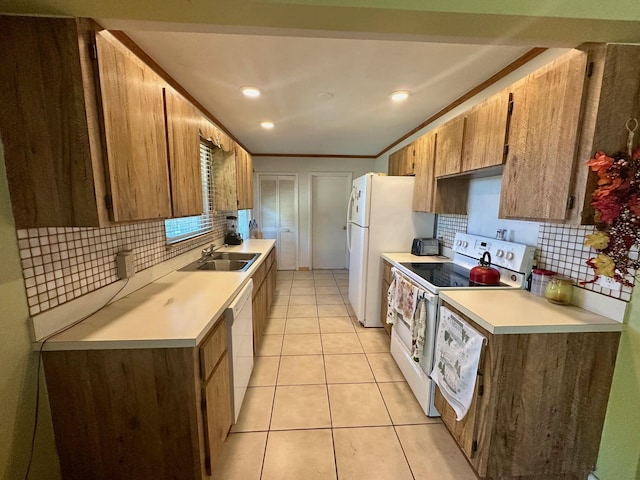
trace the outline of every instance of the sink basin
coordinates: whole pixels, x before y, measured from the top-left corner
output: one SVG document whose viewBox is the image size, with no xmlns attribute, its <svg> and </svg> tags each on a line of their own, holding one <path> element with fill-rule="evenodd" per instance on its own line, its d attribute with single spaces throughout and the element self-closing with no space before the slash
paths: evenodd
<svg viewBox="0 0 640 480">
<path fill-rule="evenodd" d="M 226 252 L 217 252 L 203 262 L 201 259 L 191 263 L 179 269 L 179 271 L 218 271 L 241 272 L 246 271 L 254 261 L 258 258 L 260 254 L 252 253 Z"/>
<path fill-rule="evenodd" d="M 196 268 L 197 270 L 230 271 L 244 271 L 249 266 L 249 262 L 245 261 L 235 260 L 213 260 L 201 263 Z"/>
<path fill-rule="evenodd" d="M 217 260 L 219 259 L 224 260 L 233 260 L 248 261 L 252 261 L 256 259 L 260 254 L 249 253 L 229 252 L 215 252 L 212 259 Z"/>
</svg>

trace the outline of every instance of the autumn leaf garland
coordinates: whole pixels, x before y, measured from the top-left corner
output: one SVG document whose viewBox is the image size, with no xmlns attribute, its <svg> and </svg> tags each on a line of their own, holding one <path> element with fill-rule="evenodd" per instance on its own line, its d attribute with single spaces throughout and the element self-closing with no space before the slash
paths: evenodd
<svg viewBox="0 0 640 480">
<path fill-rule="evenodd" d="M 619 153 L 611 157 L 600 151 L 587 164 L 598 176 L 598 188 L 593 192 L 591 205 L 596 209 L 595 218 L 597 232 L 586 236 L 585 245 L 593 247 L 598 253 L 596 257 L 589 259 L 586 263 L 595 270 L 595 278 L 584 283 L 593 283 L 602 275 L 613 279 L 623 285 L 634 286 L 630 279 L 640 267 L 638 259 L 631 259 L 629 253 L 632 248 L 640 246 L 640 147 L 631 154 Z"/>
</svg>

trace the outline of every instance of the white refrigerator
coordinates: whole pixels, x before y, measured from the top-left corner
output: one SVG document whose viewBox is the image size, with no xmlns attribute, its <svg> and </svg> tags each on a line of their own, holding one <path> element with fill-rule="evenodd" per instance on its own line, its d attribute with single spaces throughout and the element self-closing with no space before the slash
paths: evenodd
<svg viewBox="0 0 640 480">
<path fill-rule="evenodd" d="M 349 254 L 349 300 L 360 323 L 367 327 L 381 327 L 380 316 L 381 300 L 382 262 L 380 254 L 384 252 L 410 252 L 413 237 L 433 237 L 435 216 L 432 214 L 412 212 L 412 207 L 415 178 L 402 176 L 386 176 L 369 173 L 354 180 L 348 206 L 347 221 L 347 239 Z"/>
</svg>

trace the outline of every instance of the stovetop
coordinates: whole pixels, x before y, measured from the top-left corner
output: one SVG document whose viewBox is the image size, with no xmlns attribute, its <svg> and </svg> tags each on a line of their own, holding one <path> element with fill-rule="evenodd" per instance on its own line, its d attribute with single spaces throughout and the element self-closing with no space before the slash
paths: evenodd
<svg viewBox="0 0 640 480">
<path fill-rule="evenodd" d="M 463 233 L 456 233 L 454 244 L 454 255 L 453 262 L 439 263 L 419 263 L 415 262 L 399 263 L 399 268 L 432 293 L 436 293 L 441 289 L 490 288 L 498 289 L 513 288 L 522 288 L 527 274 L 531 269 L 535 248 L 527 245 Z M 491 257 L 491 267 L 496 269 L 500 274 L 500 283 L 496 285 L 480 285 L 469 282 L 470 270 L 478 265 L 478 261 L 487 251 Z"/>
<path fill-rule="evenodd" d="M 505 288 L 511 285 L 501 282 L 497 285 L 484 285 L 472 283 L 469 279 L 470 273 L 469 269 L 454 263 L 399 263 L 405 268 L 435 287 L 440 288 L 455 288 L 474 287 L 472 288 L 500 287 Z"/>
</svg>

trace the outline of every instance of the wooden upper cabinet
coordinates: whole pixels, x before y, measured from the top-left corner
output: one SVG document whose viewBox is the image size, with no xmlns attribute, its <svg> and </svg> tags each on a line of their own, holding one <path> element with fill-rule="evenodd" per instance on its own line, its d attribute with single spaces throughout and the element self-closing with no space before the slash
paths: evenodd
<svg viewBox="0 0 640 480">
<path fill-rule="evenodd" d="M 251 156 L 239 145 L 235 144 L 229 153 L 221 148 L 214 153 L 213 160 L 213 171 L 215 187 L 215 193 L 214 206 L 217 211 L 227 211 L 253 208 L 253 190 L 252 183 L 253 169 Z"/>
<path fill-rule="evenodd" d="M 389 155 L 388 175 L 392 176 L 408 176 L 414 174 L 416 147 L 415 142 L 412 143 Z"/>
<path fill-rule="evenodd" d="M 109 216 L 105 206 L 101 134 L 94 74 L 89 53 L 89 46 L 96 26 L 93 22 L 66 18 L 36 18 L 13 16 L 0 16 L 0 50 L 2 54 L 0 101 L 0 134 L 4 148 L 4 159 L 16 228 L 55 226 L 96 226 L 109 222 Z"/>
<path fill-rule="evenodd" d="M 588 56 L 583 52 L 574 50 L 518 82 L 513 89 L 513 111 L 511 119 L 508 154 L 503 174 L 499 218 L 520 218 L 546 220 L 562 220 L 566 218 L 580 123 L 580 111 Z"/>
<path fill-rule="evenodd" d="M 435 176 L 438 177 L 461 173 L 463 143 L 466 119 L 461 115 L 447 122 L 437 130 L 438 139 L 436 147 L 435 172 Z"/>
<path fill-rule="evenodd" d="M 235 148 L 236 170 L 237 194 L 237 209 L 240 210 L 253 208 L 253 166 L 252 159 L 248 152 L 238 145 L 236 143 Z"/>
<path fill-rule="evenodd" d="M 597 188 L 597 175 L 584 164 L 600 150 L 611 154 L 626 149 L 627 136 L 626 121 L 631 118 L 640 118 L 640 76 L 637 69 L 640 64 L 640 46 L 629 44 L 586 44 L 578 48 L 588 55 L 588 72 L 584 95 L 582 119 L 578 147 L 578 151 L 572 195 L 575 199 L 573 208 L 568 215 L 567 222 L 573 224 L 594 224 L 594 211 L 590 204 L 592 192 Z M 634 148 L 640 145 L 640 138 L 636 132 Z"/>
<path fill-rule="evenodd" d="M 413 211 L 426 212 L 434 212 L 434 206 L 435 176 L 434 177 L 435 159 L 436 137 L 436 132 L 429 132 L 416 140 L 415 155 L 415 182 L 413 198 Z"/>
<path fill-rule="evenodd" d="M 508 89 L 494 95 L 466 112 L 466 125 L 464 133 L 462 156 L 462 172 L 468 172 L 482 168 L 502 165 L 506 156 L 505 147 L 507 140 L 509 121 L 509 103 L 510 95 Z"/>
<path fill-rule="evenodd" d="M 197 215 L 203 213 L 202 180 L 200 153 L 200 115 L 193 105 L 171 89 L 165 88 L 164 92 L 165 98 L 167 141 L 171 184 L 172 216 L 177 217 Z"/>
<path fill-rule="evenodd" d="M 163 97 L 163 82 L 153 71 L 122 46 L 106 32 L 97 32 L 96 44 L 104 122 L 107 164 L 114 222 L 171 217 L 171 206 Z"/>
<path fill-rule="evenodd" d="M 113 221 L 130 221 L 171 217 L 171 208 L 162 79 L 112 36 L 91 20 L 54 18 L 1 16 L 0 21 L 3 62 L 0 77 L 6 87 L 0 91 L 0 131 L 5 147 L 5 160 L 15 221 L 18 228 L 53 226 L 104 226 Z"/>
</svg>

